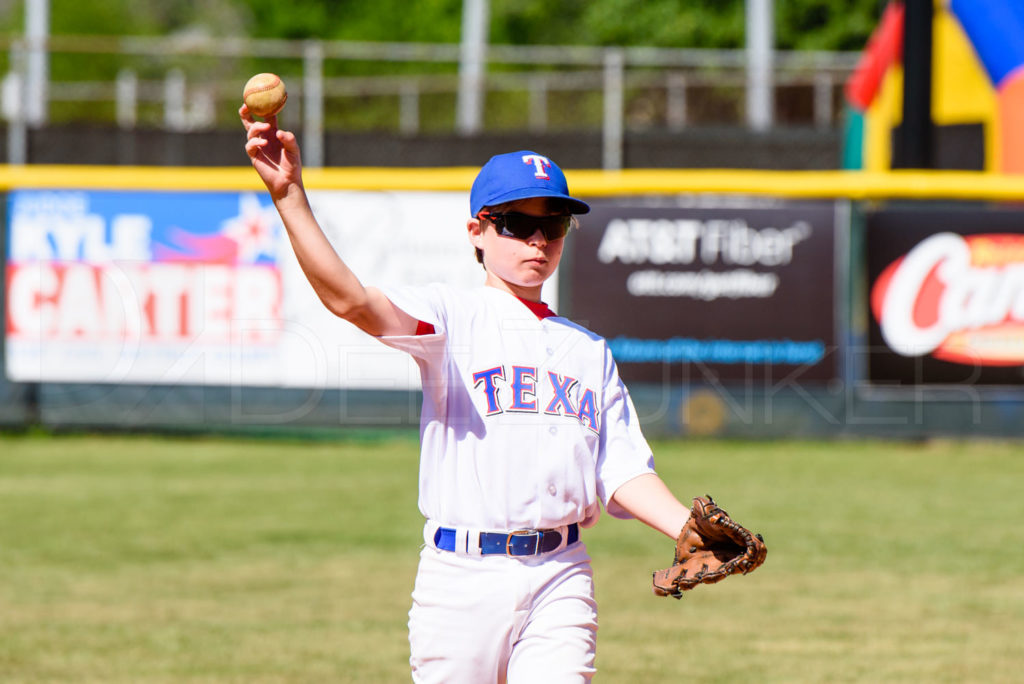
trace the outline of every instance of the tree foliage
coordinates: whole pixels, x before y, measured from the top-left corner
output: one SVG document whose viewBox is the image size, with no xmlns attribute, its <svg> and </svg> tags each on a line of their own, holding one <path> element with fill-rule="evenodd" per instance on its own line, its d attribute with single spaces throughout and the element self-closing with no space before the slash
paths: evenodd
<svg viewBox="0 0 1024 684">
<path fill-rule="evenodd" d="M 874 29 L 888 0 L 778 0 L 775 4 L 776 14 L 776 35 L 778 47 L 788 49 L 843 50 L 853 51 L 863 49 L 870 34 Z"/>
<path fill-rule="evenodd" d="M 185 0 L 51 0 L 51 32 L 61 34 L 137 35 L 170 34 L 197 31 L 215 36 L 303 39 L 311 38 L 380 41 L 458 42 L 460 34 L 463 0 L 287 0 L 205 0 L 201 3 Z M 490 40 L 495 43 L 520 44 L 631 45 L 670 47 L 738 48 L 744 44 L 744 0 L 490 0 Z M 887 0 L 775 0 L 777 46 L 782 49 L 854 50 L 862 49 Z M 9 34 L 22 33 L 25 0 L 0 0 L 0 27 Z"/>
</svg>

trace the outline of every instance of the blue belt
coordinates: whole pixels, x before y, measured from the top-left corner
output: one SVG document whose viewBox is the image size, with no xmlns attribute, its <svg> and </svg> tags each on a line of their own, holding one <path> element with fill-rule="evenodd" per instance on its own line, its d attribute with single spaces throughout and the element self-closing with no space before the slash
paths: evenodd
<svg viewBox="0 0 1024 684">
<path fill-rule="evenodd" d="M 481 532 L 479 538 L 480 554 L 489 555 L 499 554 L 513 556 L 526 556 L 549 552 L 559 547 L 563 535 L 557 530 L 522 530 L 509 533 Z M 440 526 L 434 534 L 434 544 L 439 549 L 447 551 L 455 551 L 457 530 Z M 568 525 L 566 547 L 579 541 L 579 525 L 574 523 Z"/>
</svg>

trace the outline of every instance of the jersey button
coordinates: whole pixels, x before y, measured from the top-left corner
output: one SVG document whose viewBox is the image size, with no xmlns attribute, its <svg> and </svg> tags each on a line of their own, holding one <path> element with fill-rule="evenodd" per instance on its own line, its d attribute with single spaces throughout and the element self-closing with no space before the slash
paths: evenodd
<svg viewBox="0 0 1024 684">
<path fill-rule="evenodd" d="M 556 486 L 552 484 L 548 486 L 548 491 L 550 495 L 554 496 L 557 492 Z"/>
<path fill-rule="evenodd" d="M 557 428 L 553 426 L 549 428 L 549 433 L 553 435 L 557 434 Z"/>
</svg>

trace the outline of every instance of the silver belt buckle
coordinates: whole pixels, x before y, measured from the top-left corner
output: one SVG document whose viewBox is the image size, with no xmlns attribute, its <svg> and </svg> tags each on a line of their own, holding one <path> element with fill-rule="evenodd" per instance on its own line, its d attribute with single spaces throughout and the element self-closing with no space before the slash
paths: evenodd
<svg viewBox="0 0 1024 684">
<path fill-rule="evenodd" d="M 539 543 L 542 532 L 538 530 L 525 529 L 521 529 L 510 532 L 506 540 L 505 551 L 507 556 L 511 556 L 515 555 L 511 551 L 511 543 L 514 537 L 521 536 L 533 536 L 534 540 L 534 548 L 532 553 L 520 555 L 536 555 L 539 548 Z"/>
</svg>

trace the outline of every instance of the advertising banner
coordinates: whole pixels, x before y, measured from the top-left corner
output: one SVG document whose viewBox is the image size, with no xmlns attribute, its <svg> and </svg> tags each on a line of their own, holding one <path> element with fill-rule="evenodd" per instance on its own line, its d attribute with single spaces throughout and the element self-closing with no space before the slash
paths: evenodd
<svg viewBox="0 0 1024 684">
<path fill-rule="evenodd" d="M 413 362 L 329 313 L 316 297 L 293 256 L 287 236 L 269 197 L 262 193 L 39 190 L 20 190 L 9 193 L 6 286 L 6 375 L 13 381 L 189 384 L 399 389 L 419 386 L 419 374 Z M 365 284 L 384 286 L 416 285 L 438 280 L 469 288 L 483 283 L 483 273 L 466 238 L 467 207 L 465 193 L 311 192 L 310 202 L 329 239 Z"/>
<path fill-rule="evenodd" d="M 866 214 L 866 249 L 870 310 L 868 367 L 869 381 L 889 385 L 1020 385 L 1024 380 L 1024 210 L 961 207 L 947 208 L 888 208 Z"/>
<path fill-rule="evenodd" d="M 832 202 L 796 202 L 731 199 L 727 205 L 707 198 L 651 199 L 619 198 L 592 202 L 593 212 L 583 217 L 583 228 L 573 236 L 572 317 L 608 339 L 622 375 L 628 381 L 659 382 L 687 380 L 732 381 L 773 380 L 826 381 L 839 375 L 835 349 L 834 260 L 836 209 Z"/>
</svg>

